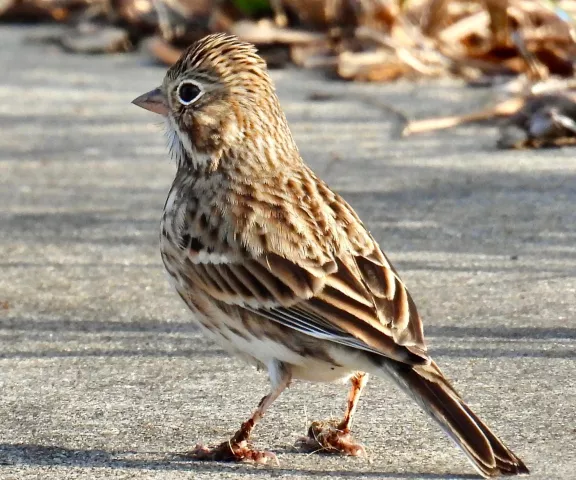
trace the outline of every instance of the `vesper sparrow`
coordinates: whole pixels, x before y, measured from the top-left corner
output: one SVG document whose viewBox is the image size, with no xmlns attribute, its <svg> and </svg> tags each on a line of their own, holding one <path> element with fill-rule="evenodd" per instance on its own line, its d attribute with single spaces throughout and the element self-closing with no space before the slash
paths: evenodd
<svg viewBox="0 0 576 480">
<path fill-rule="evenodd" d="M 529 473 L 526 467 L 468 407 L 427 353 L 421 319 L 404 283 L 352 208 L 311 171 L 300 156 L 265 65 L 253 46 L 226 34 L 214 34 L 194 43 L 168 71 L 161 86 L 133 100 L 136 105 L 165 117 L 171 155 L 177 165 L 177 173 L 163 210 L 160 241 L 161 255 L 171 281 L 203 332 L 228 350 L 268 370 L 272 388 L 250 418 L 230 440 L 214 448 L 198 447 L 190 455 L 200 459 L 266 461 L 274 455 L 253 450 L 247 442 L 252 430 L 267 409 L 293 379 L 328 382 L 351 379 L 352 387 L 343 421 L 335 425 L 314 423 L 304 444 L 358 456 L 365 450 L 350 437 L 350 421 L 368 374 L 390 377 L 430 415 L 463 451 L 480 474 L 486 477 Z"/>
</svg>

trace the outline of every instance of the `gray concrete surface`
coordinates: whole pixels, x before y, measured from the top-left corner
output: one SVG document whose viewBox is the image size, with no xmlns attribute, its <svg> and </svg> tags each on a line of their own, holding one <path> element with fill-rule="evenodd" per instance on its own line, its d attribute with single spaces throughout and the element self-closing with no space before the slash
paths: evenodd
<svg viewBox="0 0 576 480">
<path fill-rule="evenodd" d="M 187 320 L 187 314 L 167 284 L 160 265 L 157 242 L 159 216 L 173 174 L 157 119 L 129 103 L 134 97 L 160 83 L 164 71 L 137 55 L 83 57 L 63 54 L 53 47 L 31 44 L 24 39 L 39 30 L 0 27 L 0 438 L 0 479 L 104 479 L 375 478 L 406 479 L 475 478 L 464 457 L 416 407 L 384 380 L 372 380 L 361 403 L 353 430 L 369 451 L 370 460 L 295 453 L 291 446 L 310 420 L 341 415 L 347 387 L 298 383 L 279 399 L 255 434 L 256 445 L 276 451 L 281 467 L 191 463 L 174 456 L 198 442 L 222 441 L 244 420 L 267 390 L 266 376 L 227 356 L 196 333 Z M 390 137 L 395 127 L 388 114 L 349 99 L 349 92 L 363 92 L 416 116 L 462 111 L 489 98 L 487 92 L 466 90 L 453 83 L 377 85 L 356 85 L 326 82 L 322 76 L 295 71 L 274 72 L 280 96 L 305 159 L 356 207 L 402 273 L 424 317 L 431 351 L 473 407 L 531 467 L 535 479 L 576 479 L 576 244 L 576 149 L 510 152 L 494 150 L 494 128 L 474 127 L 401 140 Z M 305 96 L 318 89 L 338 94 L 334 101 L 310 104 Z"/>
</svg>

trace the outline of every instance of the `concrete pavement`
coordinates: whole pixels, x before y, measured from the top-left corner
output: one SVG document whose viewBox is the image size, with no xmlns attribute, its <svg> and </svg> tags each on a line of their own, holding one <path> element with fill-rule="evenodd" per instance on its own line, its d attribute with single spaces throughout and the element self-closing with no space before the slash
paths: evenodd
<svg viewBox="0 0 576 480">
<path fill-rule="evenodd" d="M 369 451 L 370 460 L 294 453 L 291 446 L 311 420 L 341 415 L 348 387 L 297 383 L 277 401 L 255 434 L 256 445 L 276 451 L 281 467 L 191 463 L 174 456 L 197 443 L 221 441 L 236 429 L 267 391 L 267 377 L 225 354 L 199 336 L 187 321 L 187 313 L 167 284 L 160 263 L 157 244 L 159 216 L 175 169 L 167 159 L 160 125 L 155 117 L 129 104 L 134 97 L 160 84 L 164 71 L 137 54 L 86 57 L 62 54 L 56 48 L 24 41 L 37 30 L 5 26 L 0 28 L 0 355 L 0 479 L 137 479 L 342 478 L 414 479 L 475 478 L 465 458 L 411 401 L 384 380 L 372 379 L 361 402 L 353 430 Z M 392 116 L 350 98 L 350 92 L 362 92 L 416 116 L 457 112 L 488 100 L 490 93 L 466 90 L 456 83 L 365 85 L 329 82 L 320 74 L 285 69 L 274 73 L 280 96 L 303 156 L 332 186 L 354 205 L 401 273 L 423 315 L 432 354 L 478 414 L 527 462 L 535 479 L 574 479 L 576 472 L 576 149 L 496 152 L 493 128 L 470 127 L 405 139 L 394 138 Z M 334 100 L 311 104 L 306 95 L 319 90 L 337 94 Z"/>
</svg>

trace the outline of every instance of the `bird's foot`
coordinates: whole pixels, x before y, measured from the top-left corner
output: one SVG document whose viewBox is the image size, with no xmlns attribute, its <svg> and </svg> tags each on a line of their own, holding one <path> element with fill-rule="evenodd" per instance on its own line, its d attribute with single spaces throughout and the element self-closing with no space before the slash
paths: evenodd
<svg viewBox="0 0 576 480">
<path fill-rule="evenodd" d="M 354 441 L 349 429 L 339 429 L 338 423 L 334 421 L 330 421 L 324 422 L 316 421 L 311 424 L 308 431 L 308 435 L 297 440 L 296 446 L 301 450 L 311 452 L 336 453 L 351 456 L 366 456 L 366 451 L 363 445 Z"/>
<path fill-rule="evenodd" d="M 248 462 L 260 464 L 266 464 L 272 462 L 279 464 L 276 455 L 272 452 L 256 450 L 249 445 L 248 441 L 244 440 L 240 441 L 231 441 L 224 442 L 217 446 L 209 447 L 202 445 L 196 445 L 193 450 L 183 455 L 186 458 L 202 461 L 242 462 Z"/>
</svg>

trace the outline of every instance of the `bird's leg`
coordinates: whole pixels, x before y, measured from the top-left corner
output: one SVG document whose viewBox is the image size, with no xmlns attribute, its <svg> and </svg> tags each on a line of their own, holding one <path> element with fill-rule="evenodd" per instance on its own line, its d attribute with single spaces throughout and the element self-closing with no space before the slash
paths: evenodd
<svg viewBox="0 0 576 480">
<path fill-rule="evenodd" d="M 330 453 L 339 453 L 354 456 L 362 456 L 366 454 L 364 447 L 360 444 L 355 442 L 350 432 L 350 428 L 353 415 L 356 409 L 362 391 L 368 380 L 368 373 L 357 372 L 351 379 L 351 388 L 348 396 L 346 409 L 343 420 L 339 423 L 332 421 L 322 422 L 316 421 L 312 423 L 308 431 L 308 436 L 298 440 L 298 445 L 303 449 L 307 451 L 314 451 Z"/>
<path fill-rule="evenodd" d="M 349 432 L 351 427 L 352 419 L 357 407 L 362 391 L 367 383 L 368 381 L 368 373 L 357 372 L 351 379 L 351 388 L 349 392 L 345 414 L 343 419 L 338 426 L 338 430 Z"/>
<path fill-rule="evenodd" d="M 208 447 L 200 445 L 196 446 L 193 451 L 187 453 L 185 456 L 197 460 L 228 461 L 246 461 L 264 464 L 272 460 L 277 461 L 276 456 L 271 452 L 254 450 L 249 444 L 248 441 L 252 432 L 256 425 L 262 418 L 265 412 L 289 385 L 291 380 L 291 375 L 289 369 L 284 365 L 274 361 L 274 365 L 269 367 L 272 384 L 272 389 L 270 393 L 262 398 L 257 408 L 249 419 L 241 425 L 240 429 L 234 434 L 230 440 L 226 441 L 215 447 Z"/>
</svg>

